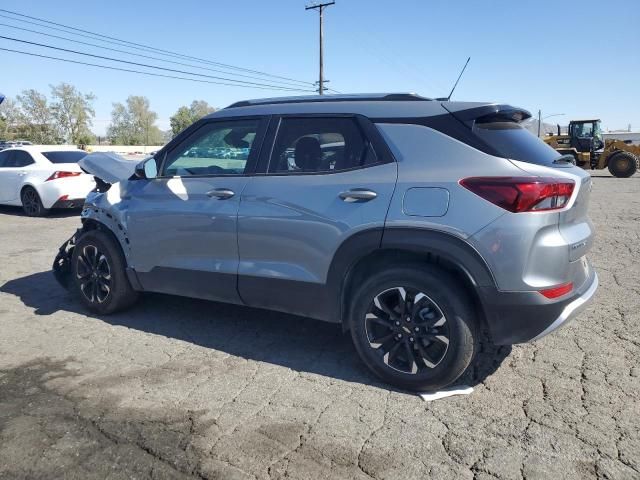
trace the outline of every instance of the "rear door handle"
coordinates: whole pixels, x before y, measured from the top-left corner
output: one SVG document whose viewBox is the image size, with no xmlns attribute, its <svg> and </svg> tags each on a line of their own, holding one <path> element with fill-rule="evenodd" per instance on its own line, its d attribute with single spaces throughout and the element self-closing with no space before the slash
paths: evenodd
<svg viewBox="0 0 640 480">
<path fill-rule="evenodd" d="M 377 193 L 371 190 L 365 189 L 354 188 L 340 193 L 339 197 L 346 202 L 363 202 L 372 200 L 377 197 Z"/>
<path fill-rule="evenodd" d="M 232 197 L 236 194 L 231 190 L 226 188 L 218 188 L 212 190 L 208 192 L 207 193 L 208 196 L 213 198 L 214 197 L 218 199 L 227 199 Z"/>
<path fill-rule="evenodd" d="M 19 176 L 23 176 L 27 175 L 27 172 L 25 171 L 20 171 L 19 174 Z"/>
</svg>

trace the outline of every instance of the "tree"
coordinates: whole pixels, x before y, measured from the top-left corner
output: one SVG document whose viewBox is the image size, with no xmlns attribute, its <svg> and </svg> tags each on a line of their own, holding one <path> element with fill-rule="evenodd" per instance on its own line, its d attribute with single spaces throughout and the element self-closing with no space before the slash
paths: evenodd
<svg viewBox="0 0 640 480">
<path fill-rule="evenodd" d="M 54 120 L 60 136 L 68 142 L 75 144 L 87 143 L 91 143 L 93 139 L 93 135 L 90 130 L 95 113 L 92 104 L 96 97 L 92 93 L 84 94 L 80 92 L 72 85 L 65 83 L 61 83 L 56 86 L 51 86 L 51 96 L 52 100 L 51 109 L 51 114 Z"/>
<path fill-rule="evenodd" d="M 155 125 L 158 115 L 150 109 L 149 100 L 143 96 L 129 96 L 126 101 L 126 105 L 119 103 L 114 103 L 113 106 L 111 123 L 108 129 L 107 134 L 112 144 L 133 145 L 161 145 L 163 142 L 163 135 L 160 129 Z"/>
<path fill-rule="evenodd" d="M 0 139 L 8 140 L 16 138 L 16 131 L 18 127 L 20 119 L 20 112 L 15 102 L 11 99 L 7 97 L 0 106 Z"/>
<path fill-rule="evenodd" d="M 211 107 L 206 101 L 200 100 L 194 100 L 189 107 L 185 106 L 180 107 L 172 117 L 170 117 L 170 123 L 173 134 L 175 136 L 194 122 L 208 114 L 214 112 L 215 108 Z"/>
<path fill-rule="evenodd" d="M 54 126 L 52 113 L 45 95 L 33 89 L 23 91 L 17 98 L 19 108 L 17 118 L 16 133 L 21 136 L 35 143 L 44 144 L 58 143 Z"/>
</svg>

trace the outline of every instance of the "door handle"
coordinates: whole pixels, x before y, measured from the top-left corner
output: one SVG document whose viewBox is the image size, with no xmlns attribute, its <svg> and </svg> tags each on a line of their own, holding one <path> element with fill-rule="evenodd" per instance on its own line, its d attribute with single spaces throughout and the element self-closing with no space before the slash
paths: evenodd
<svg viewBox="0 0 640 480">
<path fill-rule="evenodd" d="M 377 197 L 377 193 L 371 190 L 366 189 L 362 189 L 355 188 L 340 193 L 339 197 L 346 202 L 363 202 L 372 200 Z"/>
<path fill-rule="evenodd" d="M 20 171 L 19 174 L 19 176 L 23 176 L 27 175 L 27 172 L 25 171 Z"/>
<path fill-rule="evenodd" d="M 236 194 L 231 190 L 226 188 L 218 188 L 212 190 L 208 192 L 207 193 L 208 196 L 213 198 L 214 197 L 218 199 L 227 199 L 232 197 Z"/>
</svg>

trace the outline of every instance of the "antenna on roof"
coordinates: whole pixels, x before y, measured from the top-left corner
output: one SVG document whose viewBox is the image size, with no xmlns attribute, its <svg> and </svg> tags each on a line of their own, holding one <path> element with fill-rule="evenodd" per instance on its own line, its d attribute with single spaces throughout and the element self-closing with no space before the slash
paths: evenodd
<svg viewBox="0 0 640 480">
<path fill-rule="evenodd" d="M 445 101 L 449 101 L 457 86 L 459 81 L 463 74 L 469 62 L 471 57 L 468 57 L 468 58 L 457 79 L 451 91 Z"/>
</svg>

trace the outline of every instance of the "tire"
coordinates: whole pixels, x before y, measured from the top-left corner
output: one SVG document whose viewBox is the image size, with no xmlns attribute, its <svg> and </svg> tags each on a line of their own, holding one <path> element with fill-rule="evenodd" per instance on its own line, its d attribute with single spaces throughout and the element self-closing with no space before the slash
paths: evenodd
<svg viewBox="0 0 640 480">
<path fill-rule="evenodd" d="M 72 288 L 86 307 L 92 312 L 103 315 L 109 314 L 125 309 L 133 304 L 138 298 L 138 293 L 131 286 L 126 274 L 126 263 L 120 247 L 110 234 L 99 230 L 92 230 L 81 236 L 73 250 L 71 266 L 72 274 Z"/>
<path fill-rule="evenodd" d="M 463 374 L 472 361 L 478 347 L 478 328 L 473 308 L 462 287 L 447 272 L 427 265 L 419 269 L 415 267 L 394 267 L 370 276 L 356 291 L 350 317 L 350 330 L 356 350 L 369 369 L 384 381 L 403 389 L 418 391 L 434 391 L 452 384 Z M 397 315 L 404 310 L 408 316 Z"/>
<path fill-rule="evenodd" d="M 22 189 L 21 196 L 21 201 L 24 213 L 30 217 L 40 217 L 44 216 L 48 214 L 49 210 L 44 207 L 41 200 L 39 195 L 35 189 L 30 186 L 28 186 Z"/>
<path fill-rule="evenodd" d="M 635 156 L 627 152 L 617 152 L 608 161 L 608 169 L 613 176 L 620 178 L 627 178 L 633 175 L 637 170 L 638 164 L 637 166 L 638 161 Z"/>
</svg>

